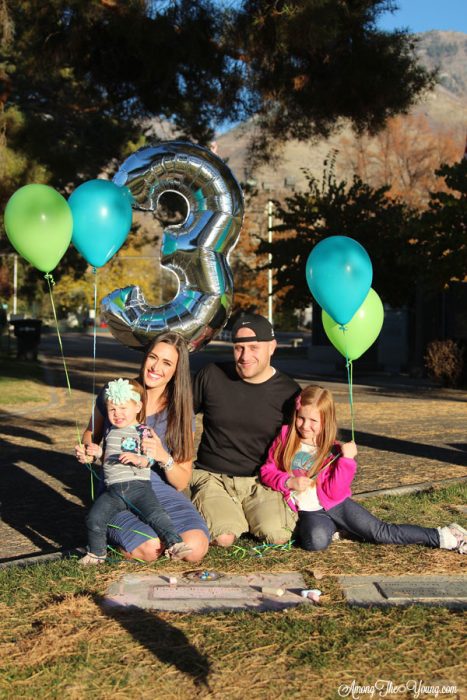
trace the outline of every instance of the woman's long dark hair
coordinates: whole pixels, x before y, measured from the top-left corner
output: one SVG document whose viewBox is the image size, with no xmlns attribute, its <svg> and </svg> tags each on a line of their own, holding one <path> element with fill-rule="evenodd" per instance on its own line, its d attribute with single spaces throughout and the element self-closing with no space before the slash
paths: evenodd
<svg viewBox="0 0 467 700">
<path fill-rule="evenodd" d="M 193 430 L 192 424 L 193 410 L 192 384 L 190 374 L 188 349 L 186 342 L 178 333 L 166 332 L 158 336 L 147 348 L 140 369 L 139 380 L 144 389 L 143 409 L 141 415 L 141 422 L 146 421 L 147 390 L 144 383 L 144 366 L 149 355 L 157 343 L 165 343 L 174 347 L 178 355 L 178 361 L 174 375 L 167 385 L 164 396 L 166 402 L 168 417 L 167 433 L 165 437 L 168 449 L 176 462 L 184 462 L 193 459 L 194 453 Z"/>
</svg>

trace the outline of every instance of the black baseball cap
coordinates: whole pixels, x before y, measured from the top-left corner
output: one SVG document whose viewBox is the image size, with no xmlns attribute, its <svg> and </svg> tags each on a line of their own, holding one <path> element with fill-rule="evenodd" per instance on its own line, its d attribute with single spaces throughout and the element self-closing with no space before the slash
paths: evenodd
<svg viewBox="0 0 467 700">
<path fill-rule="evenodd" d="M 265 342 L 274 340 L 275 336 L 273 327 L 269 321 L 264 317 L 258 314 L 245 314 L 237 319 L 232 328 L 232 343 L 245 342 Z M 238 331 L 242 328 L 247 328 L 253 331 L 255 335 L 246 337 L 237 337 Z"/>
</svg>

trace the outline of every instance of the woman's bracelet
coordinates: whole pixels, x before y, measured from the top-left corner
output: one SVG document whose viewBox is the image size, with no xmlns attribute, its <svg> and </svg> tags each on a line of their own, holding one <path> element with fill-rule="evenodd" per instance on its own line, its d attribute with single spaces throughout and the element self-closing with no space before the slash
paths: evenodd
<svg viewBox="0 0 467 700">
<path fill-rule="evenodd" d="M 174 464 L 174 460 L 172 456 L 169 456 L 169 458 L 165 464 L 161 464 L 161 468 L 165 470 L 163 471 L 169 471 L 173 469 Z"/>
<path fill-rule="evenodd" d="M 170 454 L 166 463 L 164 464 L 160 462 L 152 457 L 145 455 L 148 460 L 148 465 L 151 469 L 155 463 L 158 462 L 160 467 L 165 471 L 169 471 L 173 468 L 174 464 L 174 460 L 172 456 Z"/>
</svg>

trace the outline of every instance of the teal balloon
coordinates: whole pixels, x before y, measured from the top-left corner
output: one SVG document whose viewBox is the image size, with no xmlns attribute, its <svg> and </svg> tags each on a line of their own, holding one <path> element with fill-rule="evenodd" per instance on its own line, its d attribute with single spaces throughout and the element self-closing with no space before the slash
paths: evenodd
<svg viewBox="0 0 467 700">
<path fill-rule="evenodd" d="M 132 224 L 132 214 L 131 197 L 129 197 L 127 188 L 119 187 L 110 181 L 95 179 L 87 182 L 79 186 L 71 195 L 68 201 L 73 217 L 73 226 L 72 243 L 91 266 L 96 267 L 102 267 L 116 254 L 126 240 Z"/>
<path fill-rule="evenodd" d="M 321 307 L 337 322 L 343 324 L 349 322 L 364 301 L 371 286 L 373 273 L 371 260 L 363 246 L 353 239 L 345 236 L 331 236 L 321 241 L 312 249 L 306 264 L 306 277 L 309 288 L 313 296 Z"/>
<path fill-rule="evenodd" d="M 71 240 L 73 220 L 71 212 L 66 200 L 61 194 L 51 187 L 43 184 L 29 184 L 18 189 L 9 200 L 5 209 L 4 224 L 7 235 L 11 243 L 20 255 L 40 271 L 48 273 L 54 269 L 67 250 Z"/>
<path fill-rule="evenodd" d="M 322 310 L 322 321 L 327 337 L 337 350 L 346 358 L 350 360 L 357 360 L 375 342 L 381 330 L 384 319 L 384 308 L 380 296 L 371 288 L 363 303 L 350 321 L 343 325 L 335 321 L 326 311 Z"/>
</svg>

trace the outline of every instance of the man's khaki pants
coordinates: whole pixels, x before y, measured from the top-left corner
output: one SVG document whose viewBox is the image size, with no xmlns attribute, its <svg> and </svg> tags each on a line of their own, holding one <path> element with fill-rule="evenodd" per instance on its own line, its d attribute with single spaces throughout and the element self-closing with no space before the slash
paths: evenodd
<svg viewBox="0 0 467 700">
<path fill-rule="evenodd" d="M 257 477 L 233 477 L 214 473 L 195 468 L 191 483 L 191 498 L 195 506 L 206 521 L 213 539 L 220 535 L 230 533 L 237 537 L 247 532 L 268 543 L 284 543 L 290 539 L 295 528 L 296 516 L 285 503 L 281 493 L 263 486 Z"/>
</svg>

